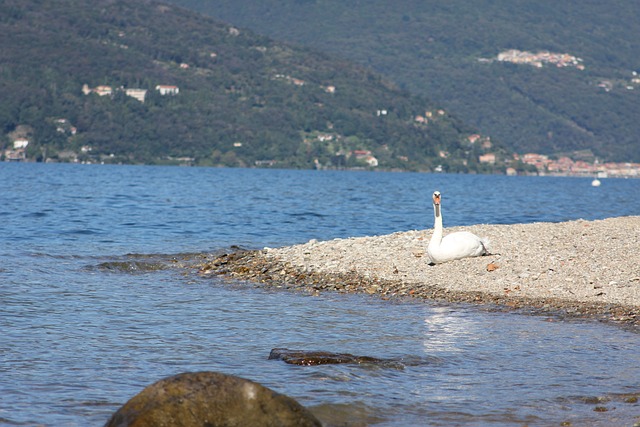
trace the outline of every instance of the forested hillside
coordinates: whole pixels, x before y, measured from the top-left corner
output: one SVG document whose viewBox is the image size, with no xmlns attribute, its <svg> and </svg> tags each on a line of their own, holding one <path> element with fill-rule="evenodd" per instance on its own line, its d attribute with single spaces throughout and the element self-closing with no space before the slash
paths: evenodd
<svg viewBox="0 0 640 427">
<path fill-rule="evenodd" d="M 478 164 L 478 156 L 488 150 L 499 153 L 498 170 L 508 154 L 495 143 L 482 146 L 469 139 L 476 131 L 423 97 L 411 96 L 372 72 L 313 51 L 288 46 L 183 9 L 149 0 L 63 0 L 52 2 L 34 0 L 2 0 L 0 6 L 0 147 L 9 159 L 142 163 L 182 163 L 204 165 L 297 167 L 373 167 L 412 170 L 432 170 L 438 166 L 451 171 L 492 171 L 493 164 Z"/>
<path fill-rule="evenodd" d="M 419 0 L 348 2 L 337 0 L 268 0 L 257 2 L 246 0 L 171 0 L 176 3 L 214 15 L 221 19 L 275 38 L 310 46 L 357 62 L 380 72 L 414 93 L 425 95 L 446 107 L 464 121 L 521 153 L 531 151 L 549 154 L 583 150 L 582 155 L 592 152 L 602 160 L 640 162 L 640 81 L 636 72 L 640 72 L 640 45 L 637 31 L 640 21 L 640 2 L 583 0 L 555 1 L 503 0 L 449 1 Z M 580 59 L 581 67 L 559 65 L 555 63 L 521 63 L 497 60 L 498 55 L 513 49 L 534 54 L 545 52 L 569 55 Z"/>
</svg>

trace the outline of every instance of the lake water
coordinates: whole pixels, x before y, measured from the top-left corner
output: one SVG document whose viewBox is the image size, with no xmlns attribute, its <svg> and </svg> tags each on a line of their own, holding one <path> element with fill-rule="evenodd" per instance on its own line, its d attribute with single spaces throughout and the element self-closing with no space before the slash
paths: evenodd
<svg viewBox="0 0 640 427">
<path fill-rule="evenodd" d="M 591 187 L 589 179 L 392 173 L 1 163 L 0 176 L 0 426 L 100 426 L 129 398 L 159 379 L 182 372 L 209 370 L 242 376 L 293 397 L 316 413 L 329 426 L 451 426 L 576 425 L 630 426 L 640 422 L 640 403 L 624 402 L 628 394 L 640 394 L 640 334 L 619 327 L 592 322 L 565 322 L 510 313 L 495 313 L 472 306 L 403 301 L 385 301 L 369 296 L 327 294 L 313 296 L 206 278 L 178 268 L 147 268 L 170 265 L 172 259 L 197 260 L 198 254 L 216 252 L 235 245 L 250 249 L 353 236 L 374 235 L 432 227 L 431 193 L 438 188 L 443 194 L 446 226 L 486 223 L 500 224 L 591 219 L 640 214 L 640 180 L 605 179 L 599 188 Z M 275 347 L 340 352 L 399 360 L 403 368 L 343 365 L 300 367 L 267 358 Z"/>
</svg>

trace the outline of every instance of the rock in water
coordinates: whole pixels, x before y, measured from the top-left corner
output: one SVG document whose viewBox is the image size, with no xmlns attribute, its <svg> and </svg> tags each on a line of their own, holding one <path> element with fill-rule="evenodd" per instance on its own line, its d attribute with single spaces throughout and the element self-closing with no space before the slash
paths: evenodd
<svg viewBox="0 0 640 427">
<path fill-rule="evenodd" d="M 282 348 L 275 348 L 270 351 L 269 360 L 281 360 L 289 364 L 305 366 L 309 366 L 331 364 L 348 364 L 371 365 L 400 369 L 404 368 L 403 364 L 394 360 L 382 359 L 366 356 L 358 356 L 346 353 L 336 353 L 321 351 L 293 350 Z"/>
<path fill-rule="evenodd" d="M 184 373 L 163 379 L 147 387 L 131 399 L 115 413 L 104 427 L 151 427 L 160 426 L 183 427 L 221 426 L 230 427 L 259 426 L 263 427 L 276 426 L 310 426 L 321 426 L 320 422 L 305 408 L 292 398 L 275 392 L 257 383 L 241 378 L 214 372 L 199 372 L 195 373 Z"/>
</svg>

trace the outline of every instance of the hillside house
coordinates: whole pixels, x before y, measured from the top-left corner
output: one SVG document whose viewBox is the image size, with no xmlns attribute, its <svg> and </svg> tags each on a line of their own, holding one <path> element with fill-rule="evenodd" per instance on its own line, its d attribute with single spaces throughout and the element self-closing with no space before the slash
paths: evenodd
<svg viewBox="0 0 640 427">
<path fill-rule="evenodd" d="M 471 134 L 473 135 L 469 135 L 467 138 L 470 144 L 474 144 L 479 140 L 481 139 L 481 135 L 477 134 Z"/>
<path fill-rule="evenodd" d="M 496 162 L 496 155 L 493 153 L 488 153 L 479 156 L 479 163 L 495 164 Z"/>
<path fill-rule="evenodd" d="M 100 96 L 109 96 L 113 94 L 113 90 L 111 86 L 103 85 L 96 86 L 95 88 L 91 88 L 86 84 L 84 84 L 82 90 L 83 94 L 88 95 L 91 93 L 94 93 Z"/>
<path fill-rule="evenodd" d="M 172 85 L 158 85 L 154 88 L 161 94 L 159 95 L 177 95 L 179 92 L 179 87 Z"/>
<path fill-rule="evenodd" d="M 13 141 L 13 149 L 8 149 L 4 151 L 4 154 L 6 161 L 22 161 L 26 160 L 26 148 L 30 142 L 26 139 L 20 138 L 22 139 L 17 139 Z"/>
<path fill-rule="evenodd" d="M 125 94 L 128 96 L 132 97 L 137 100 L 144 103 L 147 91 L 146 89 L 140 89 L 133 88 L 129 89 L 125 89 Z"/>
<path fill-rule="evenodd" d="M 20 138 L 22 139 L 17 139 L 13 141 L 13 146 L 15 150 L 24 149 L 28 146 L 29 142 L 27 139 L 26 139 Z"/>
<path fill-rule="evenodd" d="M 533 165 L 540 170 L 545 168 L 550 161 L 548 156 L 540 154 L 534 153 L 527 153 L 522 156 L 522 161 L 527 164 Z"/>
<path fill-rule="evenodd" d="M 373 167 L 377 167 L 379 163 L 377 159 L 377 158 L 372 155 L 371 151 L 367 150 L 355 150 L 350 153 L 358 160 L 364 161 L 368 166 Z"/>
<path fill-rule="evenodd" d="M 368 156 L 364 158 L 364 161 L 371 167 L 377 167 L 379 163 L 376 157 L 372 156 Z"/>
<path fill-rule="evenodd" d="M 109 86 L 104 85 L 100 85 L 93 89 L 92 92 L 97 94 L 100 96 L 108 96 L 112 95 L 113 91 L 111 87 Z"/>
</svg>

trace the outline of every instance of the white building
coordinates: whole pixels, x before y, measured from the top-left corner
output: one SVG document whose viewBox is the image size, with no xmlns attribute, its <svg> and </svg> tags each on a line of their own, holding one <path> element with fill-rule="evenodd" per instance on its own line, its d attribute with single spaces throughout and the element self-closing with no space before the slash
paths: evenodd
<svg viewBox="0 0 640 427">
<path fill-rule="evenodd" d="M 14 149 L 18 150 L 19 149 L 23 149 L 27 147 L 29 143 L 30 142 L 26 139 L 16 139 L 18 140 L 14 140 L 13 145 Z"/>
<path fill-rule="evenodd" d="M 159 95 L 176 95 L 179 93 L 179 89 L 177 86 L 171 85 L 158 85 L 154 88 L 161 94 Z"/>
<path fill-rule="evenodd" d="M 137 89 L 131 88 L 133 89 L 125 89 L 125 91 L 126 95 L 130 96 L 136 99 L 141 102 L 144 102 L 145 100 L 146 95 L 147 91 L 146 89 Z"/>
</svg>

